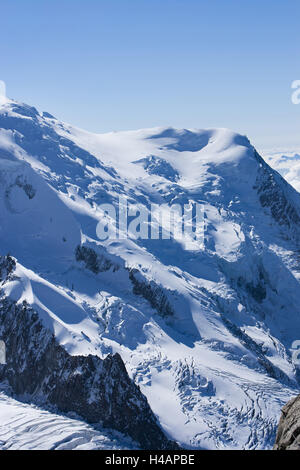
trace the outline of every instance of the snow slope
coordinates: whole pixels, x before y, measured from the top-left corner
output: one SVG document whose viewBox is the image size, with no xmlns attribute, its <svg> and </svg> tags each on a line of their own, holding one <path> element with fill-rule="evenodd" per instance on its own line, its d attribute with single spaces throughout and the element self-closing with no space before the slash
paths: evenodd
<svg viewBox="0 0 300 470">
<path fill-rule="evenodd" d="M 0 157 L 2 230 L 0 234 L 0 247 L 17 258 L 17 278 L 5 284 L 6 293 L 19 302 L 26 300 L 35 308 L 63 346 L 72 354 L 96 354 L 102 357 L 111 352 L 119 352 L 131 376 L 141 388 L 167 435 L 188 448 L 268 448 L 272 446 L 281 406 L 298 391 L 298 374 L 291 360 L 290 346 L 300 335 L 299 277 L 300 195 L 264 162 L 246 138 L 226 129 L 182 130 L 158 128 L 98 135 L 77 129 L 31 107 L 9 100 L 0 107 Z M 102 243 L 96 236 L 96 226 L 102 215 L 98 205 L 105 203 L 118 204 L 120 194 L 126 196 L 132 204 L 142 204 L 147 212 L 151 205 L 201 203 L 205 210 L 205 240 L 191 251 L 172 237 L 168 240 L 108 240 Z"/>
<path fill-rule="evenodd" d="M 68 417 L 40 409 L 38 407 L 17 401 L 7 395 L 3 392 L 0 392 L 0 414 L 1 418 L 0 429 L 0 450 L 98 450 L 135 449 L 137 445 L 124 436 L 112 431 L 106 430 L 97 430 L 74 417 Z"/>
</svg>

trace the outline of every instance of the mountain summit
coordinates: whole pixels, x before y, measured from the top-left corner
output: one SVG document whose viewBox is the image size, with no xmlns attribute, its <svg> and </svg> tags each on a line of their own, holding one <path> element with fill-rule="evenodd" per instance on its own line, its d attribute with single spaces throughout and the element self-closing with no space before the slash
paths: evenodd
<svg viewBox="0 0 300 470">
<path fill-rule="evenodd" d="M 206 130 L 161 128 L 103 134 L 93 134 L 63 123 L 47 113 L 40 113 L 33 107 L 8 100 L 0 106 L 0 161 L 1 195 L 0 251 L 15 258 L 14 275 L 5 278 L 2 288 L 3 295 L 17 306 L 26 303 L 68 355 L 82 358 L 92 355 L 104 360 L 116 354 L 124 361 L 128 374 L 145 396 L 164 433 L 183 447 L 199 449 L 269 448 L 273 445 L 280 409 L 287 400 L 297 393 L 300 378 L 289 351 L 300 332 L 299 279 L 300 195 L 262 159 L 246 137 L 225 129 Z M 98 239 L 96 230 L 103 213 L 100 209 L 103 204 L 118 205 L 120 196 L 148 212 L 152 206 L 202 204 L 205 220 L 204 240 L 190 252 L 172 236 L 168 239 L 108 238 L 105 242 Z M 147 418 L 154 430 L 154 419 L 147 408 Z M 162 447 L 167 445 L 162 436 Z"/>
</svg>

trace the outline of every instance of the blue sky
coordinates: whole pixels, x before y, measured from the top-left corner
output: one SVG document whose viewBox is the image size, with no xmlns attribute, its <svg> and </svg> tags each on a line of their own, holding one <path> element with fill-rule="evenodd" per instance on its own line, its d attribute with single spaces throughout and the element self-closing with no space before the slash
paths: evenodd
<svg viewBox="0 0 300 470">
<path fill-rule="evenodd" d="M 0 78 L 6 82 L 8 96 L 33 105 L 75 125 L 97 132 L 159 126 L 190 127 L 228 127 L 248 135 L 259 148 L 300 146 L 300 106 L 291 104 L 291 82 L 300 78 L 300 2 L 295 0 L 14 0 L 1 1 L 0 56 Z"/>
</svg>

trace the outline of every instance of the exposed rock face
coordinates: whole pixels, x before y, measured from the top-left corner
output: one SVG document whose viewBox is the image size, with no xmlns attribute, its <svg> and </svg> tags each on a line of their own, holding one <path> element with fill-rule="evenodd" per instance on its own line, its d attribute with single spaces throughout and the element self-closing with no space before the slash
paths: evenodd
<svg viewBox="0 0 300 470">
<path fill-rule="evenodd" d="M 274 450 L 300 450 L 300 396 L 298 396 L 291 400 L 283 407 L 281 416 L 278 427 L 275 444 L 274 446 Z"/>
<path fill-rule="evenodd" d="M 255 150 L 255 154 L 261 166 L 258 175 L 255 188 L 257 190 L 262 207 L 269 209 L 272 216 L 280 226 L 284 225 L 295 230 L 300 224 L 300 218 L 296 208 L 291 204 L 290 199 L 287 195 L 286 192 L 294 193 L 294 191 L 282 177 L 270 169 Z"/>
<path fill-rule="evenodd" d="M 167 439 L 160 428 L 148 404 L 147 400 L 136 385 L 130 380 L 121 357 L 117 354 L 108 356 L 103 360 L 96 356 L 71 356 L 57 342 L 52 333 L 43 326 L 36 312 L 25 303 L 18 305 L 3 295 L 0 299 L 0 338 L 5 341 L 6 347 L 7 365 L 0 365 L 0 381 L 6 381 L 14 393 L 40 405 L 49 404 L 56 406 L 62 412 L 74 411 L 88 422 L 94 424 L 98 423 L 127 434 L 144 448 L 156 449 L 177 448 L 176 444 Z M 13 269 L 13 259 L 9 257 L 1 257 L 0 267 L 3 281 L 4 273 L 10 276 Z"/>
<path fill-rule="evenodd" d="M 139 295 L 143 297 L 150 303 L 151 307 L 157 310 L 158 314 L 164 317 L 168 317 L 174 315 L 172 308 L 164 291 L 160 286 L 156 285 L 154 281 L 148 282 L 144 280 L 140 272 L 135 269 L 129 270 L 129 278 L 133 285 L 133 294 Z"/>
<path fill-rule="evenodd" d="M 258 364 L 267 372 L 270 377 L 276 378 L 280 379 L 283 383 L 291 384 L 289 377 L 281 370 L 269 361 L 264 352 L 261 346 L 251 339 L 248 335 L 235 325 L 232 323 L 222 314 L 222 318 L 225 325 L 232 334 L 239 339 L 239 340 L 248 350 L 252 351 L 257 357 Z"/>
<path fill-rule="evenodd" d="M 102 255 L 97 254 L 92 248 L 81 245 L 83 246 L 77 246 L 75 253 L 76 260 L 84 262 L 85 268 L 88 269 L 97 275 L 100 271 L 101 272 L 107 271 L 112 268 L 114 272 L 120 268 Z"/>
</svg>

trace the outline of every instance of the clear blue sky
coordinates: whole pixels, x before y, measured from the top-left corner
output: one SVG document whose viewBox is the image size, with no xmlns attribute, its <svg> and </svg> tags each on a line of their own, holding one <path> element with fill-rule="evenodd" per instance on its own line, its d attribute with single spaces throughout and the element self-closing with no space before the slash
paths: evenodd
<svg viewBox="0 0 300 470">
<path fill-rule="evenodd" d="M 101 132 L 157 126 L 192 127 L 229 127 L 248 135 L 259 148 L 278 146 L 300 146 L 300 107 L 291 103 L 291 82 L 300 78 L 300 0 L 2 0 L 0 4 L 0 78 L 6 82 L 8 95 L 47 111 L 68 122 L 92 131 Z"/>
</svg>

